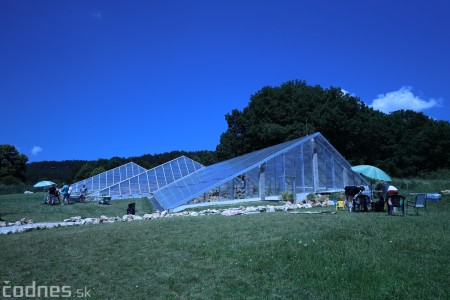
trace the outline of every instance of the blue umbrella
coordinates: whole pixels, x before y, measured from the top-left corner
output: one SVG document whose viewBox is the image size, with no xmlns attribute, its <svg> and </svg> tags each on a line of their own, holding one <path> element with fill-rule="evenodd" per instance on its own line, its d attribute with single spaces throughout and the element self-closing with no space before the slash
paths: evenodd
<svg viewBox="0 0 450 300">
<path fill-rule="evenodd" d="M 387 182 L 391 182 L 392 180 L 390 176 L 382 170 L 374 166 L 368 165 L 357 165 L 359 166 L 354 166 L 350 168 L 355 172 L 359 173 L 371 179 L 384 181 Z"/>
<path fill-rule="evenodd" d="M 41 181 L 37 183 L 32 187 L 37 187 L 35 188 L 42 187 L 47 187 L 52 185 L 55 184 L 54 182 L 50 181 Z"/>
</svg>

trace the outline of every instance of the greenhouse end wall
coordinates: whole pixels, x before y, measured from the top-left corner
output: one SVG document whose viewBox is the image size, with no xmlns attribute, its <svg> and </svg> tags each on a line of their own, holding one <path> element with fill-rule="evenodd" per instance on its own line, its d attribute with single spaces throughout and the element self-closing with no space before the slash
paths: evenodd
<svg viewBox="0 0 450 300">
<path fill-rule="evenodd" d="M 278 198 L 282 192 L 291 192 L 295 194 L 301 194 L 316 193 L 341 190 L 347 185 L 367 185 L 366 181 L 358 174 L 352 172 L 350 164 L 323 138 L 319 136 L 263 162 L 257 167 L 238 175 L 233 179 L 201 195 L 189 202 L 190 203 L 223 201 L 228 200 L 259 198 Z"/>
</svg>

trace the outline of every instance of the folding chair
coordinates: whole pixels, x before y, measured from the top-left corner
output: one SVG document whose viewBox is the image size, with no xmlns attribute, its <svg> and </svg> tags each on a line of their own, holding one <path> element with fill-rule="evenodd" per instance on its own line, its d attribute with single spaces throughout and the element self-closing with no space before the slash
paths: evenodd
<svg viewBox="0 0 450 300">
<path fill-rule="evenodd" d="M 392 215 L 393 209 L 394 207 L 402 209 L 401 210 L 404 217 L 405 215 L 405 197 L 401 195 L 393 195 L 389 197 L 388 196 L 388 201 L 390 200 L 392 204 L 390 207 L 388 203 L 389 210 L 387 214 Z"/>
<path fill-rule="evenodd" d="M 424 208 L 426 211 L 428 216 L 428 212 L 426 206 L 427 195 L 425 194 L 417 194 L 414 200 L 408 200 L 407 203 L 407 210 L 409 206 L 410 207 L 413 207 L 417 217 L 419 208 Z"/>
</svg>

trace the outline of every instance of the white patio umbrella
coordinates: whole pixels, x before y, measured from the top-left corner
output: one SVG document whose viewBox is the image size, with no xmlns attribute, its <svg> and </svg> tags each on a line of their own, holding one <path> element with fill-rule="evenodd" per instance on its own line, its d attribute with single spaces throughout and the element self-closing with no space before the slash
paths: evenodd
<svg viewBox="0 0 450 300">
<path fill-rule="evenodd" d="M 37 183 L 32 187 L 40 188 L 38 187 L 47 187 L 52 185 L 55 184 L 54 182 L 50 181 L 41 181 Z"/>
</svg>

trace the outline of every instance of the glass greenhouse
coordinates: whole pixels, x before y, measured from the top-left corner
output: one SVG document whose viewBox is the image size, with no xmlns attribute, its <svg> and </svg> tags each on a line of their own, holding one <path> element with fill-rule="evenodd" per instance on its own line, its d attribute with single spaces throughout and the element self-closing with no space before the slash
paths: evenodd
<svg viewBox="0 0 450 300">
<path fill-rule="evenodd" d="M 79 182 L 72 184 L 74 191 L 78 192 L 84 183 L 89 190 L 89 194 L 97 197 L 102 196 L 109 196 L 113 198 L 120 198 L 124 197 L 129 198 L 140 197 L 144 195 L 148 195 L 153 192 L 169 184 L 205 167 L 199 163 L 184 156 L 178 158 L 156 167 L 148 170 L 134 163 L 128 163 L 119 167 Z"/>
<path fill-rule="evenodd" d="M 88 189 L 89 194 L 96 193 L 100 190 L 113 185 L 121 182 L 127 179 L 147 171 L 146 169 L 132 162 L 131 162 L 118 167 L 89 178 L 72 184 L 73 192 L 79 192 L 84 183 Z"/>
<path fill-rule="evenodd" d="M 255 198 L 262 199 L 278 199 L 281 192 L 289 191 L 296 194 L 298 199 L 307 194 L 328 191 L 343 190 L 346 185 L 368 185 L 367 181 L 359 174 L 352 171 L 351 166 L 325 138 L 319 133 L 310 135 L 257 151 L 206 167 L 200 168 L 190 174 L 153 191 L 152 202 L 164 209 L 173 209 L 179 206 L 193 203 Z"/>
</svg>

